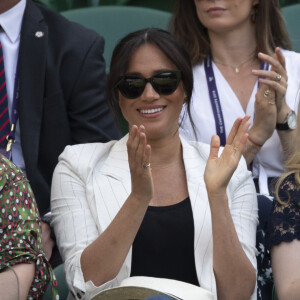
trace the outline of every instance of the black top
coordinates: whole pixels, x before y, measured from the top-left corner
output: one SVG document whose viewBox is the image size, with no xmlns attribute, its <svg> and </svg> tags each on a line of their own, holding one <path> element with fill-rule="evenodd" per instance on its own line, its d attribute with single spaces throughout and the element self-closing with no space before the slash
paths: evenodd
<svg viewBox="0 0 300 300">
<path fill-rule="evenodd" d="M 280 186 L 278 193 L 281 201 L 283 202 L 283 204 L 274 198 L 272 212 L 270 218 L 269 226 L 270 242 L 271 246 L 280 244 L 282 242 L 290 242 L 296 239 L 300 241 L 300 185 L 296 182 L 294 173 L 286 177 Z"/>
<path fill-rule="evenodd" d="M 131 276 L 145 276 L 165 278 L 178 280 L 200 286 L 199 285 L 196 273 L 194 254 L 194 227 L 193 216 L 189 197 L 183 201 L 175 205 L 159 207 L 149 206 L 133 244 L 132 251 L 132 259 Z"/>
</svg>

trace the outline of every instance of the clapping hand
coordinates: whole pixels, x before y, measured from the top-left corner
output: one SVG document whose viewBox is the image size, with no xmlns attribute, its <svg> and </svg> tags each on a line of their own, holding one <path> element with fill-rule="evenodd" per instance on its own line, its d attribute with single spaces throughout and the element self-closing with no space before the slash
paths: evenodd
<svg viewBox="0 0 300 300">
<path fill-rule="evenodd" d="M 150 163 L 151 155 L 151 146 L 147 144 L 147 140 L 145 132 L 145 127 L 142 125 L 138 127 L 135 125 L 133 125 L 130 130 L 127 145 L 129 165 L 131 176 L 132 190 L 131 194 L 140 201 L 150 201 L 153 196 L 153 183 L 152 179 Z"/>
<path fill-rule="evenodd" d="M 250 120 L 250 116 L 246 116 L 243 118 L 238 118 L 235 122 L 232 128 L 228 137 L 227 142 L 223 151 L 221 155 L 218 158 L 218 154 L 220 146 L 220 140 L 218 136 L 214 135 L 211 140 L 210 149 L 210 153 L 208 158 L 204 176 L 206 186 L 210 201 L 220 196 L 225 195 L 227 186 L 234 172 L 237 167 L 245 147 L 248 136 L 247 132 L 250 125 L 249 118 Z"/>
</svg>

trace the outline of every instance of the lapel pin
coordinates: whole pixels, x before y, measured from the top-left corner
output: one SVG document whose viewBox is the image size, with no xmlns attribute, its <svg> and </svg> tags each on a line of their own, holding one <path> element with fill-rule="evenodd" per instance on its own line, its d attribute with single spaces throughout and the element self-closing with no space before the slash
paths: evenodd
<svg viewBox="0 0 300 300">
<path fill-rule="evenodd" d="M 42 38 L 44 36 L 44 32 L 40 31 L 38 31 L 35 33 L 35 37 L 40 38 Z"/>
</svg>

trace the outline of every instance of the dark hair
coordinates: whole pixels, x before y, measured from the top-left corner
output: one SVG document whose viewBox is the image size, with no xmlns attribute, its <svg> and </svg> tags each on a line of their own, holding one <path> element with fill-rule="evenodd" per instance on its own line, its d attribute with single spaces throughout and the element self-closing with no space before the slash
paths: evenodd
<svg viewBox="0 0 300 300">
<path fill-rule="evenodd" d="M 187 111 L 192 124 L 193 124 L 190 112 L 190 104 L 193 87 L 193 76 L 192 67 L 189 55 L 183 46 L 179 43 L 177 39 L 168 32 L 164 30 L 156 28 L 148 28 L 128 34 L 118 43 L 113 52 L 110 67 L 110 71 L 107 84 L 107 98 L 110 106 L 119 120 L 121 114 L 119 103 L 118 90 L 116 87 L 119 77 L 126 74 L 130 60 L 135 51 L 141 46 L 146 44 L 150 44 L 155 46 L 162 51 L 167 58 L 182 72 L 182 81 L 185 93 L 186 93 L 186 99 Z"/>
<path fill-rule="evenodd" d="M 170 25 L 171 32 L 184 44 L 191 57 L 192 63 L 195 64 L 204 60 L 210 52 L 210 42 L 207 30 L 201 23 L 198 18 L 195 5 L 194 0 L 177 0 L 173 16 Z M 261 52 L 269 54 L 278 46 L 284 49 L 291 49 L 291 44 L 284 23 L 282 14 L 280 8 L 279 0 L 260 0 L 257 5 L 253 6 L 251 18 L 255 26 L 255 32 L 257 44 L 257 53 Z"/>
</svg>

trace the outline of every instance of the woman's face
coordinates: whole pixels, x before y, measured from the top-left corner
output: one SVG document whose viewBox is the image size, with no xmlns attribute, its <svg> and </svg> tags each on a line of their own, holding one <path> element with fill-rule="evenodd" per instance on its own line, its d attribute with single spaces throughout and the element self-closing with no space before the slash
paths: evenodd
<svg viewBox="0 0 300 300">
<path fill-rule="evenodd" d="M 182 82 L 181 80 L 176 90 L 171 95 L 161 95 L 155 91 L 150 82 L 147 82 L 143 92 L 139 97 L 132 99 L 128 99 L 119 92 L 119 104 L 124 117 L 128 122 L 130 127 L 133 125 L 144 125 L 146 130 L 147 137 L 151 139 L 155 139 L 172 135 L 178 131 L 178 120 L 184 100 L 185 94 Z M 179 69 L 155 46 L 150 44 L 144 44 L 137 49 L 132 56 L 126 74 L 139 75 L 145 78 L 149 78 L 163 71 L 175 71 Z"/>
<path fill-rule="evenodd" d="M 259 0 L 194 0 L 197 12 L 198 18 L 204 27 L 213 32 L 225 32 L 229 30 L 233 30 L 242 26 L 252 26 L 251 17 L 253 6 L 259 3 Z"/>
</svg>

